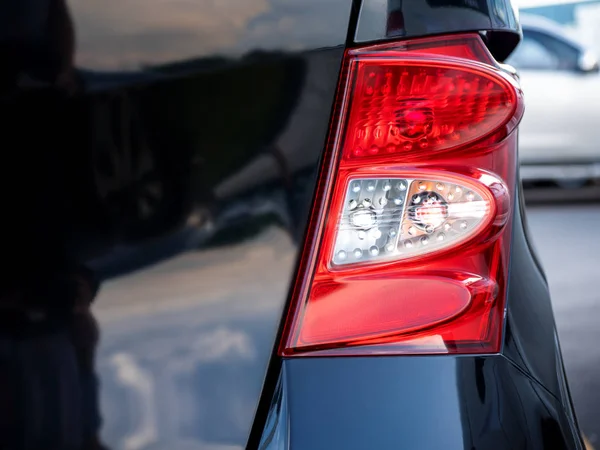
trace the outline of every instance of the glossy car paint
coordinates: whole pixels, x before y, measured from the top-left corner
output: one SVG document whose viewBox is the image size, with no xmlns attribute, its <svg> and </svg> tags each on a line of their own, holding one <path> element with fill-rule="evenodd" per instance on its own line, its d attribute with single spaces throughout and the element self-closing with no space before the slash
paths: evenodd
<svg viewBox="0 0 600 450">
<path fill-rule="evenodd" d="M 469 30 L 487 32 L 489 46 L 499 60 L 518 42 L 518 25 L 510 2 L 413 1 L 383 2 L 253 0 L 123 0 L 110 6 L 93 1 L 24 0 L 0 6 L 0 34 L 2 125 L 6 143 L 2 195 L 4 216 L 3 249 L 9 268 L 3 273 L 0 336 L 1 448 L 96 448 L 99 440 L 112 449 L 210 449 L 261 448 L 579 448 L 580 442 L 564 377 L 546 283 L 524 232 L 523 211 L 516 207 L 504 354 L 477 357 L 313 358 L 282 361 L 273 354 L 306 223 L 331 113 L 344 46 L 356 42 Z M 100 281 L 92 315 L 83 312 L 84 320 L 71 320 L 70 299 L 80 297 L 78 282 L 93 292 L 93 278 Z M 407 33 L 392 35 L 378 24 L 397 23 L 399 5 Z M 24 308 L 13 305 L 23 292 L 36 301 Z"/>
<path fill-rule="evenodd" d="M 100 384 L 98 407 L 93 388 L 80 388 L 89 397 L 74 405 L 79 386 L 59 388 L 77 381 L 77 374 L 58 368 L 60 359 L 73 363 L 64 325 L 49 326 L 16 342 L 10 332 L 2 344 L 9 346 L 1 360 L 9 365 L 11 350 L 23 355 L 31 365 L 17 364 L 9 376 L 31 372 L 18 386 L 31 393 L 17 429 L 0 437 L 0 442 L 14 441 L 17 448 L 87 448 L 101 417 L 101 441 L 113 449 L 243 448 L 248 437 L 295 266 L 298 241 L 304 230 L 319 158 L 324 145 L 351 13 L 351 0 L 296 2 L 257 0 L 234 1 L 124 0 L 107 7 L 104 2 L 47 0 L 46 4 L 25 0 L 21 7 L 0 6 L 1 21 L 29 24 L 0 33 L 3 61 L 13 62 L 14 70 L 3 70 L 2 103 L 3 133 L 13 145 L 4 162 L 3 195 L 11 225 L 3 234 L 5 245 L 15 243 L 7 258 L 19 259 L 12 270 L 29 285 L 60 277 L 76 266 L 85 265 L 102 281 L 93 309 L 101 334 L 95 365 Z M 50 309 L 55 292 L 41 291 Z M 45 388 L 34 389 L 43 376 Z"/>
<path fill-rule="evenodd" d="M 574 441 L 573 431 L 564 417 L 559 401 L 501 356 L 468 358 L 437 357 L 373 358 L 366 366 L 360 357 L 341 360 L 299 359 L 285 363 L 284 379 L 288 386 L 288 413 L 291 418 L 290 425 L 291 448 L 392 449 L 396 448 L 455 449 L 509 449 L 522 448 L 533 449 L 566 448 Z M 305 414 L 317 402 L 320 406 L 311 414 Z M 349 423 L 361 425 L 348 428 Z M 310 432 L 317 429 L 319 433 Z"/>
</svg>

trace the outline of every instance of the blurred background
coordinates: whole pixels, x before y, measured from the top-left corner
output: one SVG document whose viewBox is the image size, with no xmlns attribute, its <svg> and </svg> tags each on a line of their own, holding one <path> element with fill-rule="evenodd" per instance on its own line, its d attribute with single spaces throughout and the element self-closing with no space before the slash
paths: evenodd
<svg viewBox="0 0 600 450">
<path fill-rule="evenodd" d="M 600 0 L 520 0 L 518 4 L 523 24 L 524 40 L 507 62 L 518 69 L 526 96 L 526 113 L 521 127 L 520 144 L 521 175 L 525 189 L 531 234 L 548 276 L 561 343 L 571 389 L 580 424 L 592 444 L 600 444 L 600 351 L 596 344 L 600 337 L 597 308 L 598 292 L 596 284 L 600 243 L 595 231 L 600 218 L 600 78 L 598 61 L 600 57 Z"/>
</svg>

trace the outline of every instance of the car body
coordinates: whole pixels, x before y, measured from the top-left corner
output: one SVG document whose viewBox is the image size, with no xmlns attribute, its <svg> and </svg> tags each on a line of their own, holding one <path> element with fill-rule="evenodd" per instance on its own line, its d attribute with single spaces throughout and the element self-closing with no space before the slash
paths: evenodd
<svg viewBox="0 0 600 450">
<path fill-rule="evenodd" d="M 7 25 L 2 34 L 2 112 L 7 147 L 2 191 L 6 223 L 3 249 L 9 267 L 3 274 L 1 337 L 2 447 L 20 449 L 140 449 L 452 449 L 583 449 L 568 389 L 545 276 L 531 244 L 516 163 L 517 126 L 523 110 L 518 80 L 495 61 L 504 61 L 520 40 L 520 27 L 510 1 L 399 0 L 261 1 L 124 0 L 114 4 L 30 0 L 0 7 Z M 453 95 L 454 107 L 442 103 L 450 97 L 426 95 L 392 107 L 412 152 L 377 165 L 378 180 L 395 180 L 395 189 L 453 189 L 484 209 L 454 208 L 458 247 L 448 248 L 431 221 L 451 208 L 441 194 L 428 193 L 427 209 L 410 208 L 423 247 L 434 227 L 442 247 L 425 256 L 381 266 L 398 272 L 373 279 L 369 271 L 345 281 L 377 283 L 394 310 L 405 301 L 419 329 L 383 334 L 384 341 L 335 345 L 322 334 L 359 324 L 372 301 L 344 310 L 345 301 L 363 300 L 357 287 L 335 300 L 343 311 L 325 309 L 325 328 L 313 327 L 325 341 L 308 350 L 294 343 L 294 330 L 302 331 L 300 309 L 321 233 L 336 224 L 338 196 L 327 209 L 328 189 L 346 189 L 333 181 L 337 173 L 370 189 L 373 146 L 366 160 L 336 168 L 334 154 L 351 95 L 349 65 L 365 61 L 379 69 L 387 54 L 394 74 L 444 76 L 440 89 L 464 88 L 465 100 Z M 447 338 L 456 320 L 480 318 L 474 304 L 487 312 L 481 327 L 467 330 L 484 335 L 493 328 L 493 340 L 461 342 Z M 468 290 L 468 302 L 426 327 L 420 322 L 428 305 L 463 301 Z M 438 114 L 450 121 L 464 117 L 470 119 L 442 129 L 445 141 L 427 141 Z M 411 344 L 412 334 L 441 328 L 447 331 Z M 419 151 L 429 144 L 450 146 L 438 154 Z M 475 120 L 497 127 L 479 137 Z M 372 213 L 351 216 L 358 225 L 374 217 Z M 443 290 L 420 297 L 419 291 L 441 286 Z M 375 311 L 373 327 L 387 317 Z M 331 274 L 346 274 L 340 263 Z M 402 257 L 394 247 L 388 255 Z"/>
<path fill-rule="evenodd" d="M 599 155 L 596 143 L 598 137 L 595 125 L 595 118 L 600 112 L 600 76 L 596 54 L 569 36 L 568 30 L 544 18 L 522 14 L 521 19 L 523 31 L 523 40 L 507 62 L 518 69 L 527 100 L 527 111 L 520 128 L 520 156 L 523 166 L 521 172 L 524 181 L 529 182 L 541 181 L 580 182 L 597 179 L 600 173 Z"/>
</svg>

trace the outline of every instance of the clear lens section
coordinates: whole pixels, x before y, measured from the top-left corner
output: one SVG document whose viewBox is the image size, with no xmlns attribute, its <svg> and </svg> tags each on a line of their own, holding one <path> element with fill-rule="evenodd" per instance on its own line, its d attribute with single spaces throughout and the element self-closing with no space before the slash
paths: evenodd
<svg viewBox="0 0 600 450">
<path fill-rule="evenodd" d="M 401 259 L 429 253 L 454 244 L 467 238 L 476 232 L 484 222 L 490 210 L 490 203 L 474 188 L 446 181 L 396 178 L 370 178 L 368 179 L 351 179 L 348 184 L 343 210 L 339 222 L 332 260 L 333 265 L 344 265 L 392 259 Z"/>
<path fill-rule="evenodd" d="M 338 231 L 334 249 L 333 264 L 349 264 L 382 259 L 395 254 L 399 231 L 408 191 L 409 182 L 405 179 L 352 179 L 348 185 L 342 215 L 338 225 Z"/>
</svg>

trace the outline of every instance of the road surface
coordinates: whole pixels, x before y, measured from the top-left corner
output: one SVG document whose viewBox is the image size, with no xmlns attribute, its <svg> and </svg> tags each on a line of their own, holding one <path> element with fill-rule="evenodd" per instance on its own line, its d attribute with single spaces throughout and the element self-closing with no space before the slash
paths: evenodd
<svg viewBox="0 0 600 450">
<path fill-rule="evenodd" d="M 530 206 L 528 210 L 529 225 L 534 242 L 543 264 L 549 281 L 557 325 L 570 386 L 581 428 L 596 448 L 600 446 L 600 355 L 600 259 L 600 204 L 570 206 L 565 204 L 558 205 Z"/>
</svg>

